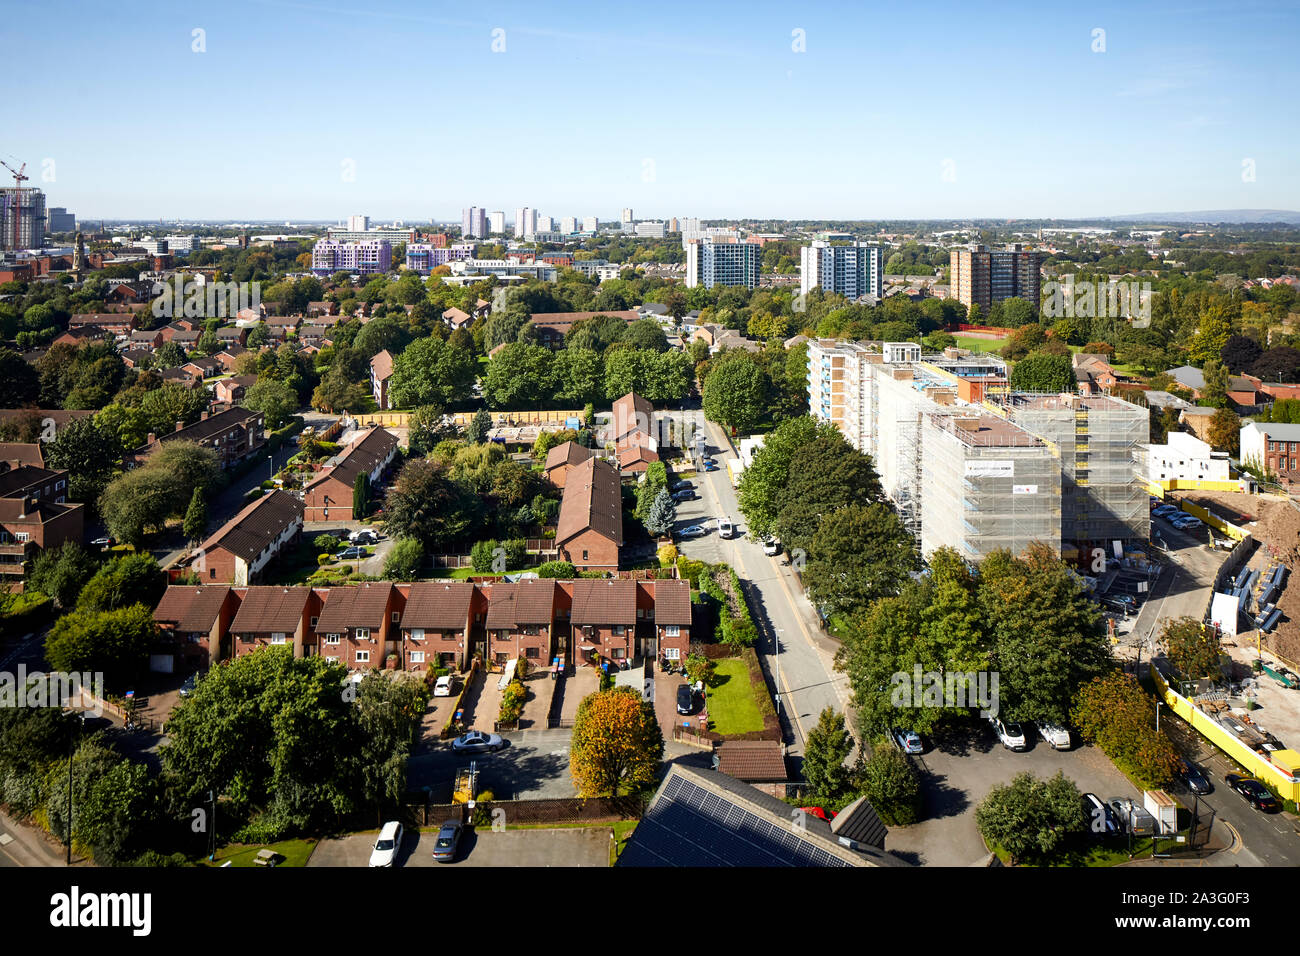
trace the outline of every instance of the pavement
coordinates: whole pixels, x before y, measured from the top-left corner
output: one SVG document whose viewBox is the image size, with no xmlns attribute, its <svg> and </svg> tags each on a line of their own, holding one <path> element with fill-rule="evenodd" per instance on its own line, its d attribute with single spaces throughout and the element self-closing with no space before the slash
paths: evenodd
<svg viewBox="0 0 1300 956">
<path fill-rule="evenodd" d="M 569 773 L 569 753 L 572 731 L 568 729 L 527 729 L 501 734 L 508 746 L 495 754 L 456 754 L 448 742 L 430 744 L 408 761 L 408 789 L 417 791 L 429 788 L 431 802 L 450 803 L 455 772 L 474 762 L 479 772 L 480 790 L 489 790 L 500 800 L 523 799 L 573 798 L 578 795 Z"/>
<path fill-rule="evenodd" d="M 976 726 L 935 741 L 926 741 L 933 747 L 912 760 L 922 776 L 925 802 L 923 821 L 907 827 L 889 828 L 885 849 L 917 865 L 940 866 L 980 866 L 989 856 L 975 822 L 975 810 L 995 785 L 1008 784 L 1017 773 L 1027 771 L 1044 780 L 1060 770 L 1084 792 L 1092 792 L 1104 800 L 1121 795 L 1141 799 L 1141 794 L 1098 748 L 1084 745 L 1069 751 L 1056 751 L 1030 733 L 1030 750 L 1018 753 L 1001 746 L 990 728 Z"/>
<path fill-rule="evenodd" d="M 400 867 L 462 866 L 467 867 L 608 867 L 613 829 L 606 825 L 577 828 L 494 830 L 487 828 L 467 828 L 463 833 L 455 862 L 442 864 L 432 860 L 432 850 L 436 837 L 436 829 L 421 831 L 406 830 L 395 866 Z M 367 867 L 377 830 L 341 838 L 320 841 L 308 862 L 308 867 Z"/>
<path fill-rule="evenodd" d="M 65 866 L 66 849 L 50 835 L 33 827 L 18 822 L 0 811 L 0 868 L 44 866 Z M 90 865 L 88 861 L 74 854 L 71 865 Z"/>
<path fill-rule="evenodd" d="M 761 542 L 749 540 L 725 462 L 735 457 L 720 427 L 706 422 L 707 454 L 719 463 L 718 471 L 698 473 L 692 480 L 699 498 L 678 504 L 676 528 L 711 522 L 712 528 L 704 537 L 678 541 L 679 552 L 693 559 L 730 564 L 745 586 L 760 637 L 757 649 L 771 685 L 775 686 L 789 754 L 801 757 L 807 729 L 814 725 L 823 708 L 846 712 L 851 695 L 847 675 L 836 672 L 833 664 L 838 642 L 821 630 L 818 617 L 784 556 L 770 557 L 763 553 Z M 737 536 L 725 541 L 718 536 L 716 518 L 724 515 L 738 523 Z"/>
</svg>

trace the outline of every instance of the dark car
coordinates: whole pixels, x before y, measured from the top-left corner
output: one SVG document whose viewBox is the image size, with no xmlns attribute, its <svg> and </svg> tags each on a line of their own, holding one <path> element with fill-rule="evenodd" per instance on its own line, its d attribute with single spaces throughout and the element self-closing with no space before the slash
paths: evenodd
<svg viewBox="0 0 1300 956">
<path fill-rule="evenodd" d="M 453 862 L 456 856 L 459 842 L 464 827 L 459 821 L 447 821 L 441 827 L 436 837 L 434 848 L 432 854 L 433 859 L 438 862 Z"/>
<path fill-rule="evenodd" d="M 673 501 L 678 502 L 688 501 L 697 499 L 698 495 L 693 489 L 687 488 L 672 493 L 671 497 Z"/>
<path fill-rule="evenodd" d="M 1180 761 L 1178 775 L 1192 793 L 1203 795 L 1211 793 L 1213 789 L 1210 779 L 1199 767 L 1186 761 Z"/>
<path fill-rule="evenodd" d="M 693 482 L 689 480 L 681 480 L 673 482 L 668 489 L 673 492 L 681 491 L 693 488 Z"/>
<path fill-rule="evenodd" d="M 1281 804 L 1259 781 L 1252 778 L 1236 774 L 1227 774 L 1224 779 L 1226 784 L 1234 791 L 1243 797 L 1255 808 L 1264 812 L 1278 812 L 1281 808 Z"/>
<path fill-rule="evenodd" d="M 197 673 L 191 673 L 183 682 L 179 690 L 179 695 L 182 699 L 187 697 L 196 689 L 198 677 Z"/>
<path fill-rule="evenodd" d="M 694 713 L 696 705 L 695 695 L 690 684 L 683 684 L 678 687 L 677 694 L 677 713 L 685 715 L 689 715 Z"/>
</svg>

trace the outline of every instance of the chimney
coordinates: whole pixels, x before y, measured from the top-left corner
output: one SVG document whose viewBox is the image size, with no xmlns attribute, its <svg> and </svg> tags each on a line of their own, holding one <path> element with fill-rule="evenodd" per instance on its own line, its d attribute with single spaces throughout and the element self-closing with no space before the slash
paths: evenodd
<svg viewBox="0 0 1300 956">
<path fill-rule="evenodd" d="M 183 421 L 179 420 L 176 422 L 176 426 L 175 430 L 178 432 L 183 430 L 185 426 Z"/>
<path fill-rule="evenodd" d="M 37 499 L 30 495 L 25 495 L 23 499 L 22 512 L 19 517 L 21 519 L 26 518 L 28 514 L 37 509 Z"/>
<path fill-rule="evenodd" d="M 205 410 L 201 414 L 201 421 L 206 421 L 209 416 L 209 412 Z"/>
<path fill-rule="evenodd" d="M 147 440 L 146 444 L 151 445 L 155 443 L 157 439 L 155 432 L 149 432 L 147 436 Z"/>
</svg>

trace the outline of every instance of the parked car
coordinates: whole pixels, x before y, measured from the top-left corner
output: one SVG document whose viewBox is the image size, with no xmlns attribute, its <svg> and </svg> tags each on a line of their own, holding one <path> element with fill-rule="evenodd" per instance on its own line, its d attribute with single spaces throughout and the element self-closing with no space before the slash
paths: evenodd
<svg viewBox="0 0 1300 956">
<path fill-rule="evenodd" d="M 1055 750 L 1068 750 L 1071 746 L 1071 739 L 1069 730 L 1059 725 L 1041 722 L 1037 725 L 1039 734 L 1045 742 Z"/>
<path fill-rule="evenodd" d="M 187 697 L 196 689 L 198 677 L 197 673 L 193 673 L 185 678 L 179 690 L 179 695 L 182 699 Z"/>
<path fill-rule="evenodd" d="M 1180 509 L 1172 505 L 1166 504 L 1157 507 L 1152 510 L 1152 514 L 1166 519 L 1174 515 L 1181 513 Z"/>
<path fill-rule="evenodd" d="M 676 703 L 677 714 L 688 715 L 695 713 L 696 703 L 696 695 L 690 684 L 682 684 L 677 688 Z"/>
<path fill-rule="evenodd" d="M 719 470 L 717 463 L 711 460 L 707 460 L 701 465 L 701 470 L 705 472 L 711 472 Z"/>
<path fill-rule="evenodd" d="M 896 746 L 905 754 L 919 754 L 923 752 L 923 745 L 920 736 L 913 731 L 896 729 L 890 734 Z"/>
<path fill-rule="evenodd" d="M 674 502 L 680 502 L 694 500 L 699 497 L 693 489 L 688 488 L 679 491 L 673 492 L 671 497 Z"/>
<path fill-rule="evenodd" d="M 722 516 L 717 519 L 718 528 L 720 536 L 725 539 L 731 538 L 734 533 L 734 525 L 728 517 Z"/>
<path fill-rule="evenodd" d="M 115 539 L 110 536 L 96 538 L 92 543 L 92 545 L 105 549 L 112 547 L 116 543 Z"/>
<path fill-rule="evenodd" d="M 432 856 L 435 861 L 443 863 L 454 861 L 463 829 L 463 825 L 457 821 L 448 821 L 443 823 L 436 837 Z"/>
<path fill-rule="evenodd" d="M 1115 813 L 1122 831 L 1137 836 L 1146 836 L 1153 835 L 1156 831 L 1156 822 L 1154 817 L 1140 805 L 1130 798 L 1126 797 L 1112 797 L 1106 803 Z"/>
<path fill-rule="evenodd" d="M 503 739 L 498 735 L 476 730 L 472 730 L 452 740 L 452 748 L 454 752 L 472 753 L 495 752 L 501 749 L 504 745 Z"/>
<path fill-rule="evenodd" d="M 368 555 L 363 547 L 350 547 L 337 552 L 336 557 L 342 560 L 352 560 L 364 558 Z"/>
<path fill-rule="evenodd" d="M 681 491 L 694 488 L 693 482 L 687 479 L 688 480 L 680 480 L 670 483 L 669 490 L 673 492 Z"/>
<path fill-rule="evenodd" d="M 1104 803 L 1094 794 L 1089 792 L 1082 795 L 1081 800 L 1085 815 L 1086 825 L 1090 833 L 1099 838 L 1118 834 L 1120 830 L 1119 821 L 1112 807 Z"/>
<path fill-rule="evenodd" d="M 1026 737 L 1021 725 L 1015 722 L 1004 722 L 996 717 L 989 717 L 989 721 L 994 728 L 1000 742 L 1007 748 L 1014 751 L 1023 751 L 1028 749 Z"/>
<path fill-rule="evenodd" d="M 452 696 L 453 688 L 453 676 L 449 674 L 438 677 L 435 683 L 433 694 L 436 697 L 447 697 Z"/>
<path fill-rule="evenodd" d="M 1102 606 L 1110 610 L 1126 615 L 1134 613 L 1136 609 L 1136 601 L 1131 595 L 1120 593 L 1105 596 L 1101 600 Z"/>
<path fill-rule="evenodd" d="M 397 821 L 391 821 L 384 824 L 377 840 L 373 846 L 369 862 L 369 867 L 388 867 L 393 865 L 403 837 L 403 829 L 401 823 Z"/>
<path fill-rule="evenodd" d="M 1214 789 L 1210 779 L 1197 765 L 1184 761 L 1180 761 L 1177 773 L 1179 777 L 1187 786 L 1192 793 L 1202 795 L 1211 793 Z"/>
<path fill-rule="evenodd" d="M 684 528 L 678 532 L 678 536 L 682 538 L 693 538 L 703 536 L 707 533 L 707 529 L 699 525 L 692 525 Z"/>
<path fill-rule="evenodd" d="M 350 533 L 349 540 L 353 545 L 361 545 L 365 544 L 372 545 L 377 543 L 379 539 L 377 533 L 369 529 L 363 529 Z"/>
<path fill-rule="evenodd" d="M 1243 797 L 1255 808 L 1264 812 L 1278 812 L 1282 808 L 1279 802 L 1257 779 L 1232 773 L 1225 775 L 1225 783 L 1234 791 Z"/>
</svg>

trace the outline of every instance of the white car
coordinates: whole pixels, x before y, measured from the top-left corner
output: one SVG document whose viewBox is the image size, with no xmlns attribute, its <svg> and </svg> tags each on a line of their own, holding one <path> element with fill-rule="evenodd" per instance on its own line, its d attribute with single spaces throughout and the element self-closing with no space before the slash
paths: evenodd
<svg viewBox="0 0 1300 956">
<path fill-rule="evenodd" d="M 452 689 L 453 679 L 451 675 L 444 675 L 437 678 L 432 696 L 439 697 L 448 697 L 452 695 Z"/>
<path fill-rule="evenodd" d="M 719 517 L 717 521 L 719 533 L 722 538 L 728 539 L 732 537 L 734 532 L 734 526 L 728 517 Z"/>
<path fill-rule="evenodd" d="M 764 554 L 768 556 L 775 556 L 780 554 L 781 550 L 781 544 L 778 538 L 773 537 L 767 539 L 764 544 Z"/>
<path fill-rule="evenodd" d="M 1028 749 L 1025 733 L 1020 724 L 1013 722 L 1004 722 L 996 717 L 990 717 L 989 719 L 995 730 L 1001 743 L 1008 749 L 1015 751 L 1023 751 Z"/>
<path fill-rule="evenodd" d="M 378 838 L 373 847 L 369 862 L 369 867 L 389 867 L 393 865 L 403 837 L 403 829 L 401 823 L 396 821 L 391 821 L 384 824 Z"/>
</svg>

